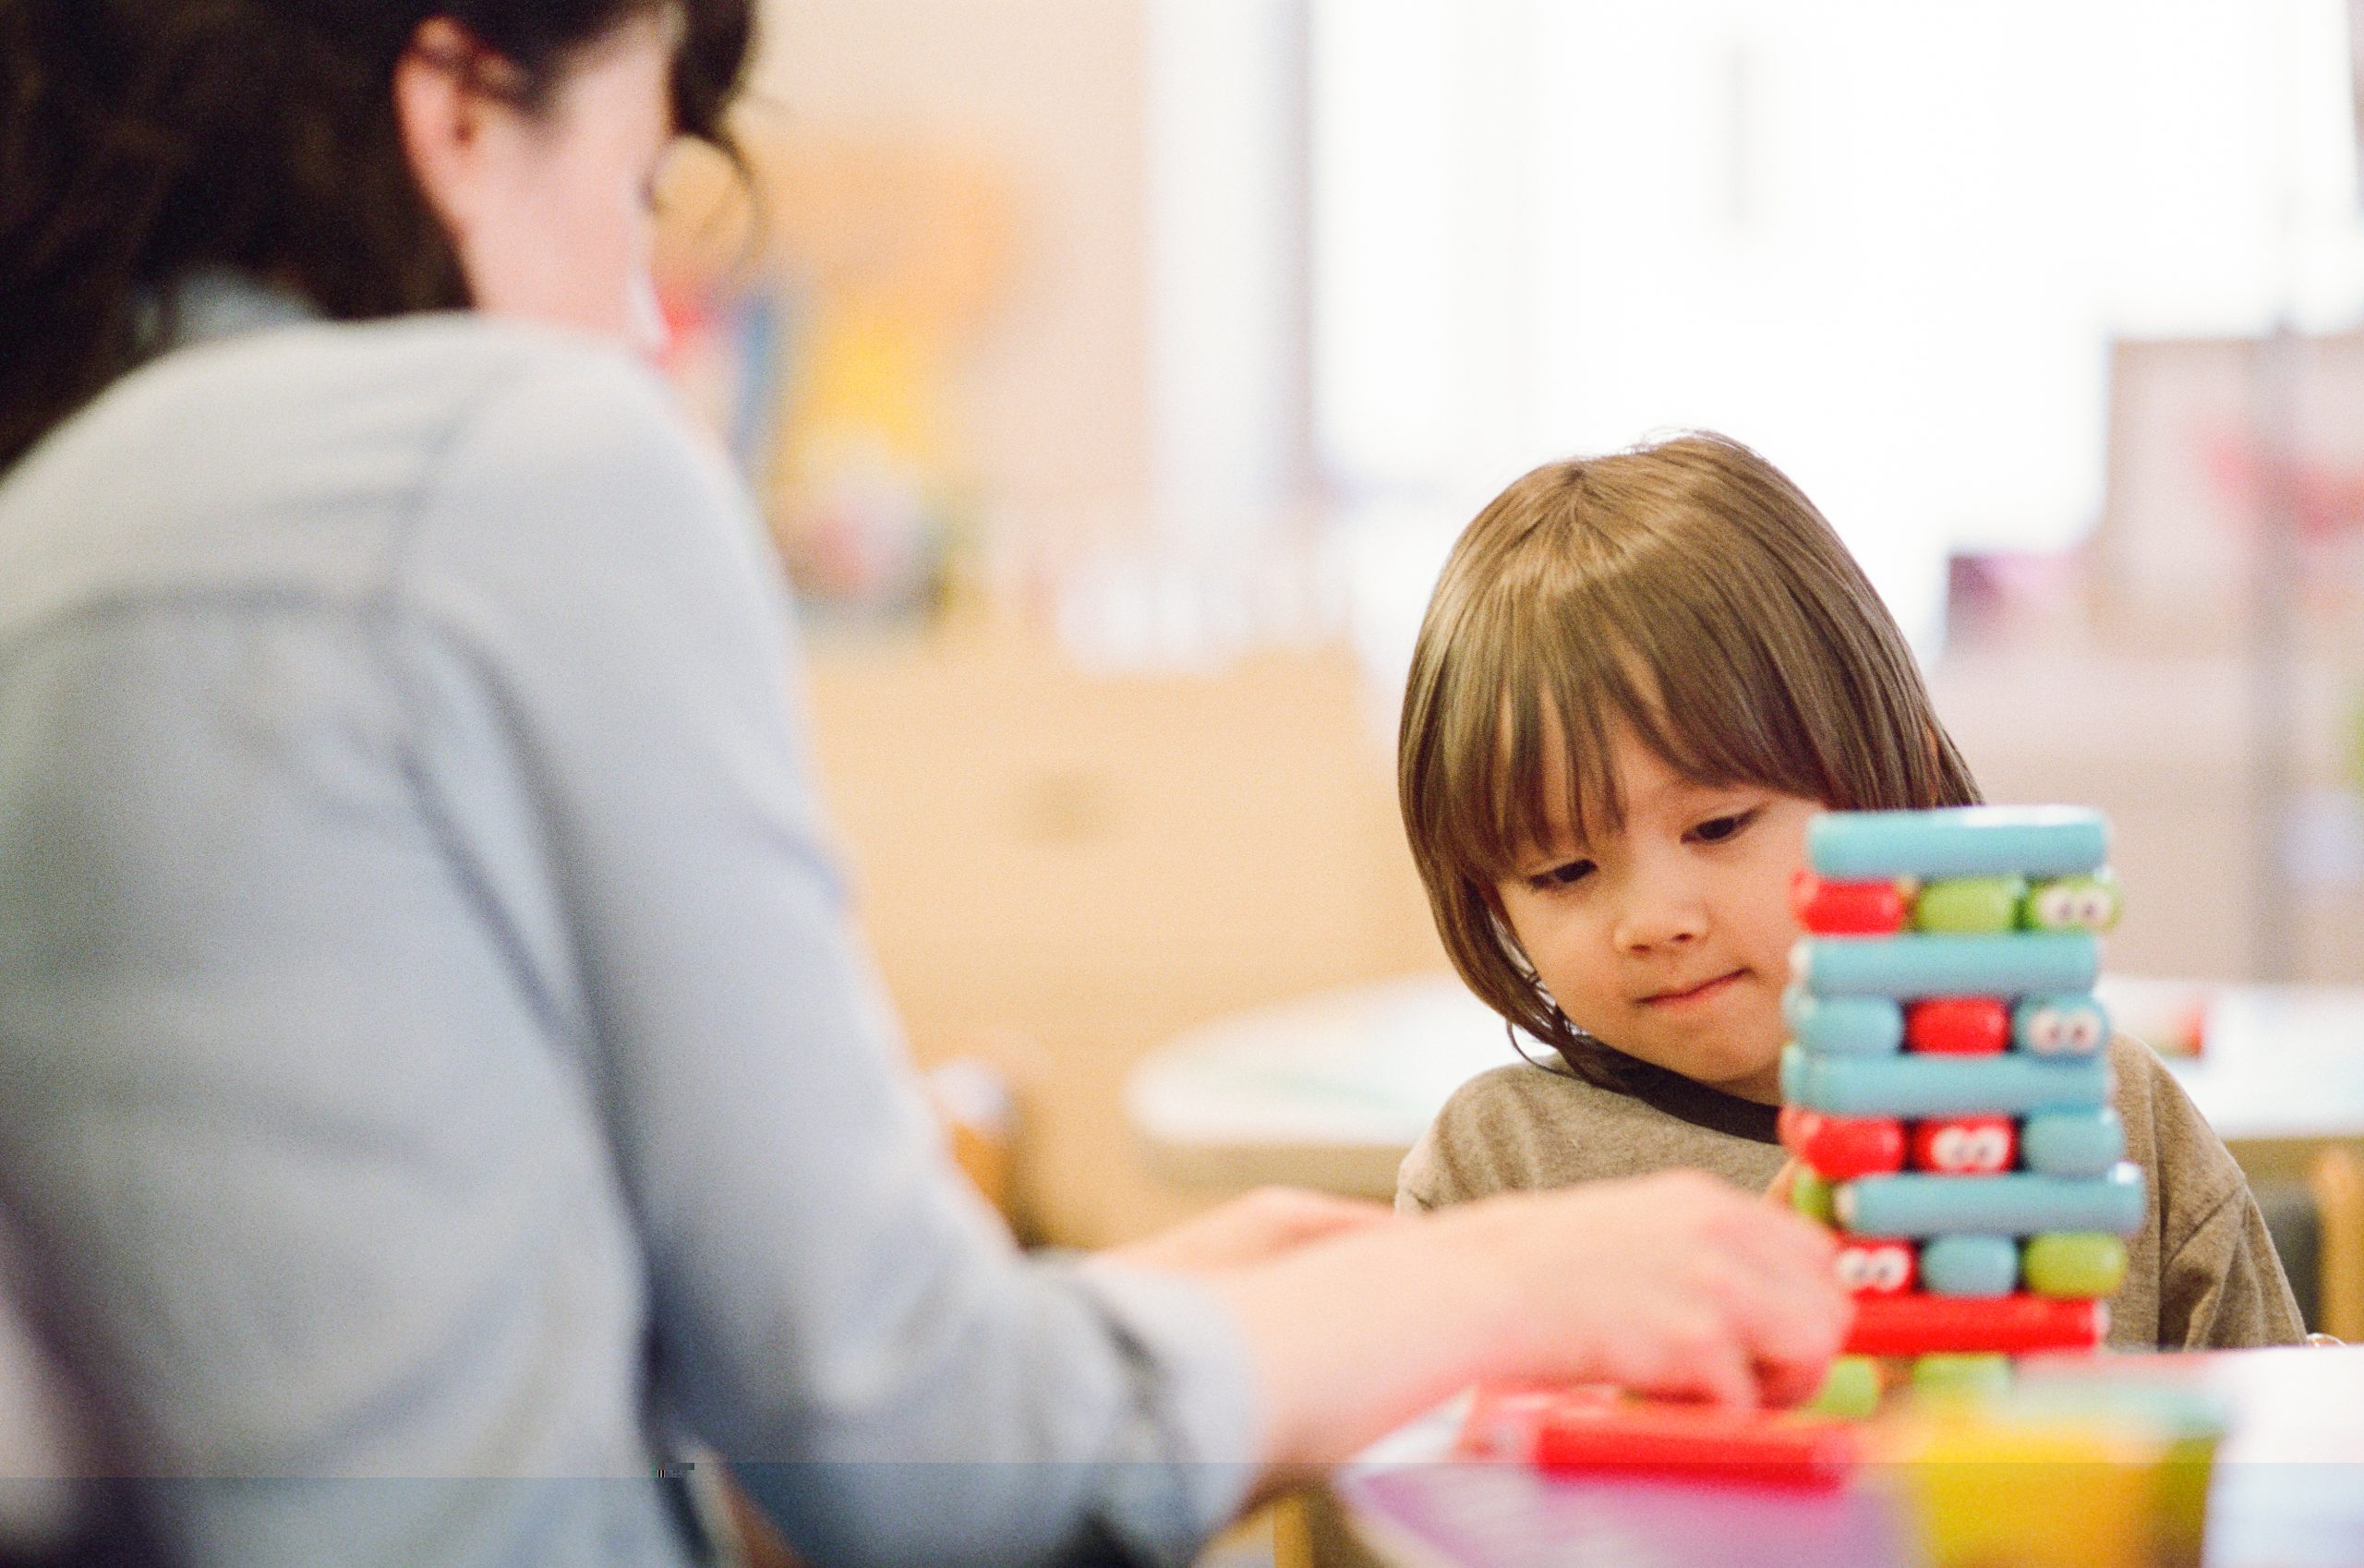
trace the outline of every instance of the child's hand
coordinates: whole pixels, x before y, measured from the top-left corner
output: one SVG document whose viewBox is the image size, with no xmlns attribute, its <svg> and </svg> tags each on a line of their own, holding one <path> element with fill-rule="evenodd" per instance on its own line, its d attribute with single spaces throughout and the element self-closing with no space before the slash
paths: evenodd
<svg viewBox="0 0 2364 1568">
<path fill-rule="evenodd" d="M 1152 1237 L 1102 1253 L 1102 1257 L 1138 1266 L 1190 1273 L 1244 1266 L 1271 1260 L 1305 1244 L 1372 1225 L 1394 1223 L 1396 1215 L 1387 1207 L 1299 1188 L 1274 1187 L 1257 1189 Z"/>
<path fill-rule="evenodd" d="M 1794 1212 L 1793 1185 L 1803 1167 L 1795 1158 L 1787 1160 L 1767 1187 L 1764 1195 L 1767 1202 L 1784 1211 Z"/>
</svg>

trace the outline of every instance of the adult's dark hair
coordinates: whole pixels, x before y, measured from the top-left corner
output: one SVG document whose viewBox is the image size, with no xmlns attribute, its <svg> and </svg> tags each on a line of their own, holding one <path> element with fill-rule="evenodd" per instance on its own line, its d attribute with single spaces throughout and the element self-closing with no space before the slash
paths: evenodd
<svg viewBox="0 0 2364 1568">
<path fill-rule="evenodd" d="M 681 132 L 723 144 L 722 116 L 751 52 L 752 0 L 0 0 L 0 471 L 135 362 L 143 348 L 143 315 L 181 279 L 204 268 L 231 268 L 294 288 L 332 319 L 362 320 L 470 304 L 458 258 L 407 167 L 392 104 L 394 69 L 423 21 L 448 17 L 506 62 L 501 90 L 528 110 L 540 107 L 574 57 L 636 16 L 672 10 L 681 23 L 671 90 Z"/>
</svg>

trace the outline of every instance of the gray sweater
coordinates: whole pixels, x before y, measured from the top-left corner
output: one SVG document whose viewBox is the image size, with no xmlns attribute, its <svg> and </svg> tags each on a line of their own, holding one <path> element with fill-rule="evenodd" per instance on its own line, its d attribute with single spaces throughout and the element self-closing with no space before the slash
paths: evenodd
<svg viewBox="0 0 2364 1568">
<path fill-rule="evenodd" d="M 2214 1348 L 2295 1344 L 2304 1339 L 2304 1325 L 2257 1205 L 2239 1167 L 2154 1054 L 2139 1043 L 2120 1036 L 2109 1047 L 2116 1104 L 2126 1127 L 2127 1154 L 2147 1172 L 2145 1219 L 2128 1241 L 2128 1274 L 2113 1302 L 2109 1345 L 2119 1349 Z M 1554 1062 L 1552 1071 L 1531 1066 L 1505 1067 L 1482 1074 L 1458 1090 L 1402 1164 L 1397 1207 L 1420 1211 L 1506 1190 L 1553 1187 L 1682 1167 L 1705 1169 L 1749 1190 L 1764 1190 L 1786 1163 L 1773 1137 L 1771 1111 L 1731 1101 L 1719 1127 L 1580 1080 Z M 1734 1130 L 1759 1108 L 1765 1126 L 1746 1135 Z M 1731 1098 L 1699 1090 L 1698 1102 Z"/>
<path fill-rule="evenodd" d="M 1257 1434 L 1244 1346 L 1211 1297 L 1177 1280 L 1023 1260 L 951 1168 L 853 940 L 800 737 L 782 601 L 742 493 L 644 369 L 589 341 L 457 315 L 354 327 L 303 320 L 283 301 L 230 285 L 193 297 L 185 346 L 127 377 L 0 478 L 0 1198 L 24 1241 L 41 1312 L 169 1543 L 196 1564 L 665 1564 L 689 1550 L 653 1469 L 674 1435 L 713 1445 L 804 1550 L 826 1562 L 1022 1562 L 1107 1547 L 1179 1561 L 1238 1502 Z"/>
</svg>

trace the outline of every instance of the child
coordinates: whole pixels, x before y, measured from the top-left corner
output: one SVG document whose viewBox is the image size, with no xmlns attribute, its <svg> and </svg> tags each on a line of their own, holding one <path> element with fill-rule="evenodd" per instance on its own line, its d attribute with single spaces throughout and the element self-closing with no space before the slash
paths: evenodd
<svg viewBox="0 0 2364 1568">
<path fill-rule="evenodd" d="M 1786 477 L 1744 446 L 1697 434 L 1606 458 L 1550 464 L 1524 476 L 1483 510 L 1456 544 L 1431 600 L 1414 657 L 1400 734 L 1399 784 L 1406 828 L 1444 943 L 1463 978 L 1511 1023 L 1554 1048 L 1559 1062 L 1494 1068 L 1457 1092 L 1402 1166 L 1398 1207 L 1423 1210 L 1497 1192 L 1692 1165 L 1760 1190 L 1784 1167 L 1775 1130 L 1789 950 L 1799 934 L 1787 896 L 1816 811 L 1960 806 L 1980 799 L 1891 618 L 1826 520 Z M 2110 1344 L 2129 1349 L 2298 1343 L 2304 1328 L 2254 1200 L 2228 1153 L 2148 1048 L 2121 1038 L 2109 1047 L 2129 1155 L 2149 1173 L 2147 1208 L 2114 1309 Z"/>
</svg>

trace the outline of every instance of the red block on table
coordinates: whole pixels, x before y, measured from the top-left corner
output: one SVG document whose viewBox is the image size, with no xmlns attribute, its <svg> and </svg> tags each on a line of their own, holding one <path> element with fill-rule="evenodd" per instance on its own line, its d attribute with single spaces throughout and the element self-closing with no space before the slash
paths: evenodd
<svg viewBox="0 0 2364 1568">
<path fill-rule="evenodd" d="M 1793 911 L 1806 931 L 1818 935 L 1885 935 L 1903 930 L 1907 911 L 1905 897 L 1894 882 L 1851 883 L 1824 881 L 1810 871 L 1800 870 L 1793 878 L 1791 891 Z"/>
<path fill-rule="evenodd" d="M 1814 1111 L 1796 1105 L 1784 1105 L 1776 1123 L 1782 1147 L 1827 1181 L 1845 1181 L 1863 1176 L 1895 1173 L 1903 1167 L 1907 1146 L 1904 1124 L 1897 1118 L 1838 1116 Z"/>
<path fill-rule="evenodd" d="M 1913 1002 L 1905 1007 L 1905 1047 L 1908 1051 L 1951 1055 L 1989 1055 L 2003 1052 L 2010 1039 L 2010 1019 L 2003 1000 L 1992 997 L 1943 997 Z"/>
<path fill-rule="evenodd" d="M 2016 1160 L 2018 1146 L 2017 1122 L 2009 1116 L 1987 1115 L 1930 1119 L 1916 1123 L 1912 1133 L 1912 1160 L 1916 1170 L 1958 1175 L 1993 1175 L 2011 1170 Z"/>
<path fill-rule="evenodd" d="M 1604 1407 L 1627 1401 L 1627 1395 L 1612 1385 L 1514 1382 L 1479 1384 L 1457 1438 L 1453 1458 L 1526 1462 L 1532 1459 L 1536 1436 L 1547 1416 L 1585 1407 Z"/>
<path fill-rule="evenodd" d="M 1858 1297 L 1855 1321 L 1842 1348 L 1847 1355 L 1911 1356 L 1930 1353 L 2022 1353 L 2093 1348 L 2103 1341 L 2108 1323 L 2107 1303 L 2097 1300 L 2054 1300 L 2021 1292 L 1997 1298 L 1984 1299 L 1922 1295 Z"/>
<path fill-rule="evenodd" d="M 1625 1403 L 1607 1405 L 1582 1405 L 1547 1412 L 1537 1429 L 1533 1462 L 1549 1472 L 1654 1476 L 1752 1486 L 1831 1490 L 1844 1481 L 1858 1461 L 1860 1439 L 1850 1424 L 1831 1419 L 1680 1405 Z"/>
</svg>

